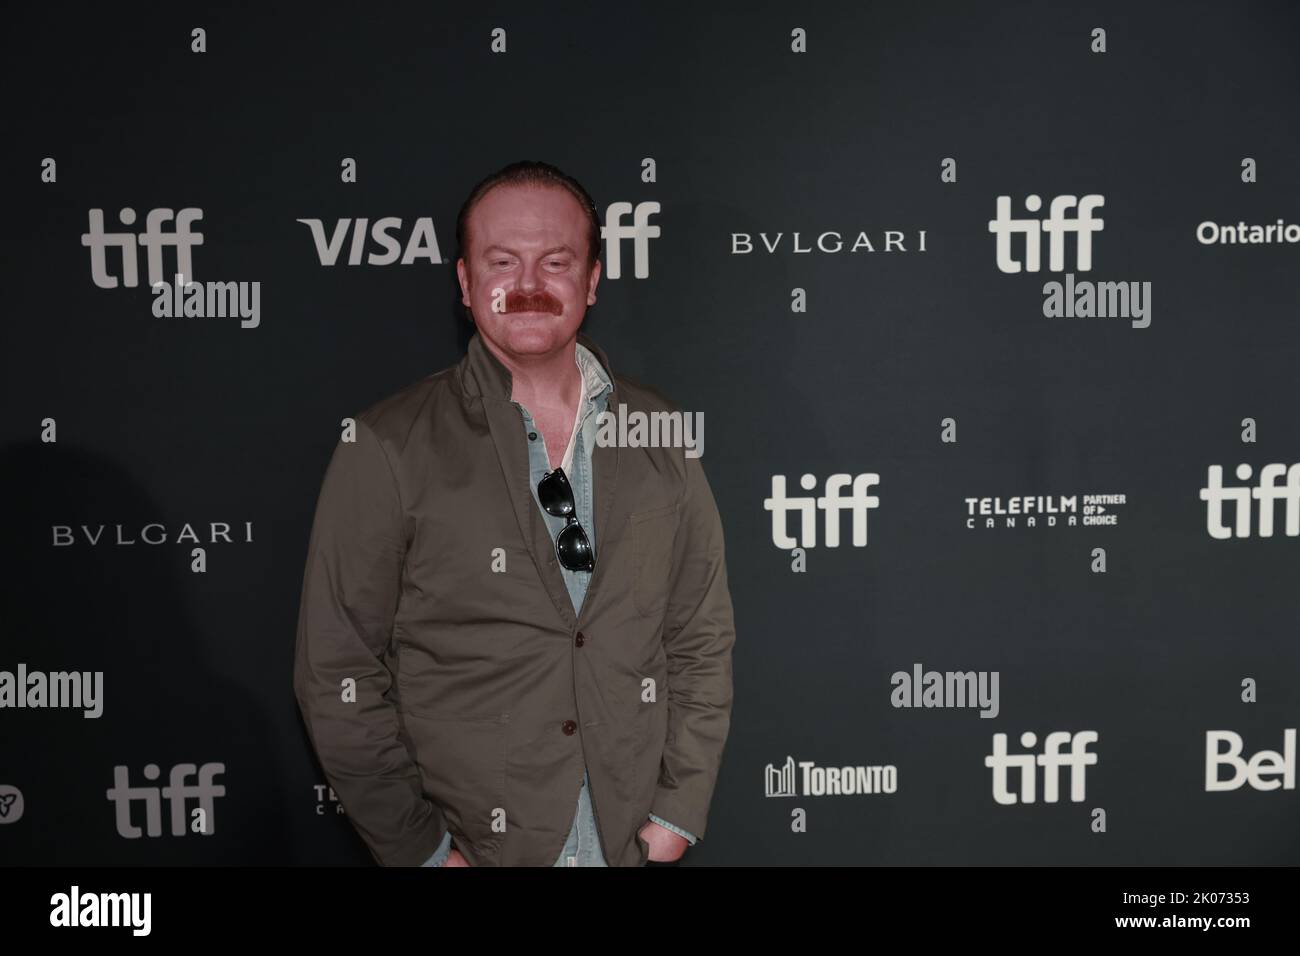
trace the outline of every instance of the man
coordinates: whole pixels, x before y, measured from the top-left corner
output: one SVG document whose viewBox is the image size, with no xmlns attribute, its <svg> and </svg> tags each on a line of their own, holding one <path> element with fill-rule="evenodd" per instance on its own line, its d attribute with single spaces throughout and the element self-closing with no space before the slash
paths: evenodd
<svg viewBox="0 0 1300 956">
<path fill-rule="evenodd" d="M 681 412 L 657 392 L 615 374 L 604 351 L 578 330 L 601 276 L 599 219 L 590 196 L 576 181 L 546 163 L 509 165 L 474 188 L 457 218 L 458 282 L 477 330 L 463 360 L 364 410 L 336 448 L 324 477 L 309 546 L 297 636 L 294 687 L 311 739 L 331 785 L 375 858 L 383 865 L 632 865 L 675 860 L 703 834 L 730 721 L 734 628 L 721 521 L 699 459 L 678 448 L 601 446 L 594 441 L 601 411 Z"/>
</svg>

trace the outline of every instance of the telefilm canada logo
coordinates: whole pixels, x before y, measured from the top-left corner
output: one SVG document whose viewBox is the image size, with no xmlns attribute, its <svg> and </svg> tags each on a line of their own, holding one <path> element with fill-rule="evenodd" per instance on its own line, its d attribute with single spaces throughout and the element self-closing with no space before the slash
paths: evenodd
<svg viewBox="0 0 1300 956">
<path fill-rule="evenodd" d="M 1112 527 L 1119 525 L 1119 509 L 1127 503 L 1126 495 L 1121 493 L 1079 493 L 1067 495 L 1023 495 L 964 498 L 965 510 L 965 528 L 970 529 L 1009 529 L 1065 526 Z"/>
<path fill-rule="evenodd" d="M 770 763 L 765 767 L 765 797 L 835 796 L 891 794 L 897 791 L 897 768 L 893 765 L 849 766 L 820 766 L 812 761 L 797 761 L 790 755 L 780 767 Z"/>
<path fill-rule="evenodd" d="M 1052 279 L 1043 285 L 1042 315 L 1051 318 L 1129 318 L 1133 328 L 1147 328 L 1151 321 L 1151 282 L 1075 280 L 1075 272 L 1086 273 L 1092 270 L 1092 235 L 1103 230 L 1104 220 L 1092 216 L 1105 202 L 1100 194 L 1058 195 L 1051 200 L 1048 216 L 1041 219 L 1034 217 L 1012 218 L 1012 196 L 998 196 L 996 200 L 996 218 L 988 221 L 988 231 L 994 235 L 997 268 L 1004 273 L 1040 272 L 1042 236 L 1048 236 L 1048 270 L 1056 274 L 1065 270 L 1066 234 L 1073 233 L 1076 237 L 1074 271 L 1067 272 L 1063 283 Z M 1024 208 L 1031 213 L 1038 213 L 1043 207 L 1042 197 L 1030 193 L 1024 200 Z M 1023 235 L 1023 259 L 1015 258 L 1012 238 Z"/>
<path fill-rule="evenodd" d="M 88 231 L 81 236 L 81 244 L 89 249 L 92 281 L 101 289 L 136 288 L 139 284 L 138 247 L 144 247 L 149 286 L 153 292 L 152 314 L 161 318 L 239 318 L 242 329 L 260 326 L 260 281 L 210 281 L 201 283 L 193 281 L 194 271 L 192 249 L 204 244 L 204 235 L 191 229 L 204 215 L 201 209 L 190 207 L 178 211 L 168 208 L 151 209 L 146 215 L 145 229 L 138 233 L 129 230 L 106 232 L 103 208 L 89 209 Z M 125 206 L 117 213 L 121 226 L 134 226 L 137 221 L 136 210 Z M 174 250 L 175 272 L 166 273 L 163 252 L 168 249 Z M 108 252 L 117 249 L 120 277 L 111 271 Z M 175 286 L 166 281 L 167 274 L 175 277 Z"/>
<path fill-rule="evenodd" d="M 315 811 L 316 816 L 333 815 L 345 815 L 346 811 L 333 788 L 327 784 L 314 784 L 313 788 L 316 796 Z"/>
</svg>

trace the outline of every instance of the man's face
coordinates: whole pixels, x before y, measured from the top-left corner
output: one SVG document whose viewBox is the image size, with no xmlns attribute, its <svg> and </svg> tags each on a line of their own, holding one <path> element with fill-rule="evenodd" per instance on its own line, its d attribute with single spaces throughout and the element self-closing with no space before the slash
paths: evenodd
<svg viewBox="0 0 1300 956">
<path fill-rule="evenodd" d="M 580 203 L 565 188 L 497 186 L 482 197 L 469 216 L 469 254 L 457 260 L 457 271 L 464 303 L 470 310 L 481 335 L 515 361 L 550 354 L 568 343 L 576 334 L 588 306 L 596 303 L 595 290 L 601 271 L 599 260 L 588 270 L 587 230 L 589 221 Z"/>
</svg>

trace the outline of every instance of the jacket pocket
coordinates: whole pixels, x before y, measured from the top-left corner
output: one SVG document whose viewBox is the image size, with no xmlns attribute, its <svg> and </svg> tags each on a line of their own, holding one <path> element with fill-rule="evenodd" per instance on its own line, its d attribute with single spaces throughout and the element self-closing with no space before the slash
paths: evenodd
<svg viewBox="0 0 1300 956">
<path fill-rule="evenodd" d="M 679 505 L 672 505 L 629 515 L 633 552 L 633 600 L 638 613 L 649 616 L 662 612 L 666 606 L 670 576 L 672 569 L 673 545 L 679 522 Z"/>
<path fill-rule="evenodd" d="M 498 853 L 504 834 L 493 828 L 494 819 L 504 817 L 506 789 L 506 739 L 509 713 L 479 716 L 433 713 L 408 709 L 403 710 L 406 727 L 414 746 L 426 793 L 443 811 L 456 844 L 472 865 L 480 865 Z"/>
</svg>

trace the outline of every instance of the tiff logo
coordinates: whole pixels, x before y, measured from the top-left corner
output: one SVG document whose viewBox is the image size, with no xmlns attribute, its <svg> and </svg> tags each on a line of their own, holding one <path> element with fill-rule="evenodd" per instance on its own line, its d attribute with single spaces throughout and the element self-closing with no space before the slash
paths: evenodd
<svg viewBox="0 0 1300 956">
<path fill-rule="evenodd" d="M 225 772 L 224 763 L 208 763 L 198 767 L 192 763 L 181 763 L 171 769 L 169 786 L 159 787 L 130 787 L 128 767 L 119 765 L 114 767 L 115 785 L 106 791 L 107 798 L 115 804 L 117 833 L 124 838 L 137 839 L 146 833 L 150 837 L 161 837 L 161 797 L 169 802 L 172 836 L 184 836 L 186 832 L 186 800 L 196 798 L 200 807 L 194 811 L 197 832 L 210 837 L 215 831 L 215 817 L 214 798 L 226 795 L 225 786 L 212 783 L 215 777 Z M 145 802 L 146 830 L 142 831 L 132 820 L 132 803 L 139 800 Z M 159 778 L 160 770 L 157 764 L 146 764 L 143 772 L 146 779 L 153 781 Z M 185 779 L 198 770 L 198 784 L 186 784 Z"/>
<path fill-rule="evenodd" d="M 1207 485 L 1199 490 L 1200 500 L 1206 501 L 1206 527 L 1210 535 L 1218 540 L 1233 536 L 1233 529 L 1223 523 L 1223 502 L 1230 500 L 1235 502 L 1235 535 L 1239 538 L 1249 537 L 1251 533 L 1252 500 L 1258 501 L 1259 537 L 1272 537 L 1274 528 L 1274 501 L 1286 501 L 1285 535 L 1289 537 L 1300 535 L 1300 463 L 1290 465 L 1277 463 L 1265 465 L 1260 472 L 1257 487 L 1224 488 L 1222 484 L 1223 465 L 1209 465 Z M 1253 474 L 1252 466 L 1242 463 L 1235 468 L 1236 478 L 1247 482 Z M 1276 480 L 1285 473 L 1287 478 L 1285 485 L 1279 486 Z"/>
<path fill-rule="evenodd" d="M 163 249 L 170 246 L 176 250 L 176 272 L 193 276 L 191 248 L 203 244 L 203 233 L 191 232 L 191 225 L 203 217 L 202 209 L 185 207 L 177 214 L 168 208 L 153 209 L 147 214 L 145 231 L 138 235 L 132 232 L 105 233 L 103 209 L 94 208 L 89 211 L 89 231 L 81 236 L 81 244 L 91 250 L 92 279 L 99 288 L 117 288 L 119 283 L 118 277 L 109 274 L 106 251 L 110 247 L 121 249 L 122 284 L 130 289 L 139 285 L 136 246 L 145 246 L 150 287 L 164 281 Z M 129 226 L 136 222 L 136 212 L 127 206 L 118 213 L 121 224 Z M 167 229 L 166 224 L 173 221 L 174 229 Z"/>
<path fill-rule="evenodd" d="M 629 202 L 614 202 L 606 208 L 605 223 L 601 230 L 602 238 L 606 240 L 606 257 L 604 275 L 610 279 L 621 278 L 621 260 L 622 240 L 633 239 L 634 276 L 640 280 L 649 276 L 649 256 L 648 239 L 660 237 L 660 226 L 647 224 L 649 217 L 660 213 L 660 204 L 655 201 L 644 201 L 634 205 Z M 633 224 L 622 223 L 623 215 L 633 213 Z"/>
<path fill-rule="evenodd" d="M 879 484 L 880 476 L 874 473 L 865 473 L 855 477 L 849 474 L 833 474 L 827 478 L 823 495 L 819 497 L 806 496 L 786 497 L 786 476 L 778 475 L 772 477 L 772 494 L 763 501 L 765 510 L 772 511 L 772 540 L 777 547 L 786 550 L 798 547 L 810 548 L 817 545 L 817 529 L 816 508 L 825 512 L 825 547 L 840 546 L 840 512 L 848 509 L 852 514 L 852 547 L 867 546 L 867 510 L 879 507 L 879 498 L 868 493 L 869 487 Z M 792 511 L 799 512 L 799 538 L 789 536 L 787 514 Z M 816 488 L 817 480 L 813 474 L 804 474 L 799 481 L 804 491 Z M 851 484 L 852 494 L 846 497 L 842 491 Z"/>
<path fill-rule="evenodd" d="M 1085 767 L 1098 764 L 1098 754 L 1086 752 L 1088 744 L 1098 742 L 1098 732 L 1082 731 L 1077 733 L 1055 732 L 1046 735 L 1043 754 L 1010 755 L 1007 751 L 1007 734 L 999 733 L 993 735 L 993 753 L 985 758 L 985 766 L 992 769 L 992 788 L 995 801 L 1005 806 L 1018 803 L 1016 794 L 1007 789 L 1008 768 L 1016 767 L 1020 773 L 1019 803 L 1034 803 L 1036 798 L 1036 765 L 1042 767 L 1044 772 L 1043 799 L 1045 803 L 1059 802 L 1059 769 L 1067 765 L 1071 771 L 1070 802 L 1082 802 L 1085 795 Z M 1037 735 L 1027 731 L 1019 737 L 1022 747 L 1033 748 L 1037 743 Z M 1070 742 L 1069 754 L 1062 754 L 1061 745 Z"/>
<path fill-rule="evenodd" d="M 1072 195 L 1057 196 L 1052 200 L 1048 217 L 1041 220 L 1034 218 L 1012 219 L 1011 214 L 1011 196 L 997 196 L 997 218 L 988 221 L 988 230 L 996 236 L 997 267 L 1004 273 L 1021 273 L 1022 263 L 1012 257 L 1011 236 L 1018 233 L 1025 235 L 1024 272 L 1040 272 L 1041 233 L 1049 235 L 1049 272 L 1064 272 L 1065 234 L 1070 231 L 1077 234 L 1077 272 L 1091 271 L 1091 233 L 1103 230 L 1104 220 L 1092 218 L 1091 213 L 1104 204 L 1102 195 L 1090 194 L 1079 198 Z M 1026 210 L 1037 213 L 1043 207 L 1039 195 L 1031 194 L 1025 200 Z M 1066 215 L 1075 206 L 1075 215 Z"/>
</svg>

